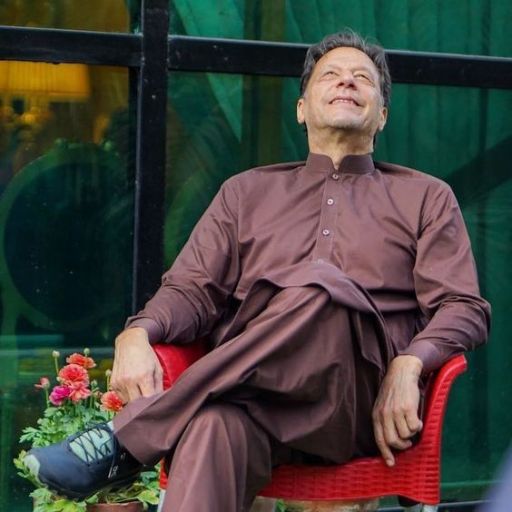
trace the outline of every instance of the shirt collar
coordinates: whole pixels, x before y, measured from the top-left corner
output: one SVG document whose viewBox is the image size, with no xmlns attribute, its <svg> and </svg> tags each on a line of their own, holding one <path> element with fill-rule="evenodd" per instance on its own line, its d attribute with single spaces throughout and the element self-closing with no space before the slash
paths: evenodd
<svg viewBox="0 0 512 512">
<path fill-rule="evenodd" d="M 312 172 L 336 172 L 340 174 L 363 174 L 372 173 L 375 169 L 375 168 L 371 153 L 359 155 L 348 155 L 344 157 L 340 164 L 338 169 L 335 169 L 332 161 L 329 156 L 310 152 L 305 165 L 305 170 Z"/>
</svg>

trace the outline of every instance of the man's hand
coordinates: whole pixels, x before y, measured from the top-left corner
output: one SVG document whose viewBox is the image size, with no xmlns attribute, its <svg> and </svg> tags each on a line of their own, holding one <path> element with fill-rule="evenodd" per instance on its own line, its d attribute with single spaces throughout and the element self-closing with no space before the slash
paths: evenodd
<svg viewBox="0 0 512 512">
<path fill-rule="evenodd" d="M 391 448 L 402 450 L 408 448 L 412 445 L 411 437 L 421 430 L 423 426 L 418 416 L 418 412 L 420 396 L 418 382 L 423 365 L 420 359 L 414 356 L 404 355 L 393 359 L 383 380 L 373 411 L 373 423 L 375 438 L 380 451 L 388 466 L 394 466 L 395 460 Z"/>
<path fill-rule="evenodd" d="M 119 334 L 115 341 L 115 354 L 111 382 L 112 389 L 116 391 L 124 402 L 131 401 L 142 396 L 146 397 L 158 392 L 162 391 L 162 370 L 159 362 L 148 340 L 147 332 L 143 329 L 134 327 L 125 330 Z"/>
</svg>

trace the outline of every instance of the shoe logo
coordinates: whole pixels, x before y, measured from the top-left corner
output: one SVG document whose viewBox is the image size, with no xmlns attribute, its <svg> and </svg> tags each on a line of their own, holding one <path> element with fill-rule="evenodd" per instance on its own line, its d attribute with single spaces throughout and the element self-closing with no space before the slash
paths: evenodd
<svg viewBox="0 0 512 512">
<path fill-rule="evenodd" d="M 119 467 L 118 465 L 114 465 L 110 470 L 108 477 L 109 479 L 116 476 L 118 471 Z"/>
</svg>

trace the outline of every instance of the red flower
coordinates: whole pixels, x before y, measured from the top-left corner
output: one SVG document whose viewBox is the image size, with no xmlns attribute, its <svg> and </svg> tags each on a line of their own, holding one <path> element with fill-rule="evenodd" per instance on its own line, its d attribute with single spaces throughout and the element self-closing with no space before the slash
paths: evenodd
<svg viewBox="0 0 512 512">
<path fill-rule="evenodd" d="M 63 385 L 72 386 L 76 384 L 81 384 L 85 386 L 89 385 L 89 378 L 87 370 L 83 367 L 77 364 L 68 364 L 61 369 L 58 374 L 58 379 Z"/>
<path fill-rule="evenodd" d="M 55 386 L 52 391 L 49 397 L 50 402 L 56 406 L 61 406 L 66 399 L 70 396 L 70 388 L 67 386 Z"/>
<path fill-rule="evenodd" d="M 76 383 L 68 387 L 70 391 L 69 394 L 69 398 L 75 403 L 90 396 L 92 391 L 87 387 L 87 384 L 83 383 Z"/>
<path fill-rule="evenodd" d="M 44 377 L 43 377 L 41 378 L 40 379 L 39 384 L 35 384 L 34 386 L 39 389 L 49 389 L 50 385 L 50 381 L 48 378 Z"/>
<path fill-rule="evenodd" d="M 78 353 L 74 353 L 67 358 L 66 357 L 66 362 L 70 364 L 76 364 L 86 369 L 90 369 L 95 367 L 96 365 L 95 361 L 91 358 Z"/>
<path fill-rule="evenodd" d="M 121 410 L 123 406 L 123 403 L 120 397 L 113 391 L 108 391 L 102 395 L 101 399 L 102 409 L 108 411 L 113 412 L 117 412 Z"/>
</svg>

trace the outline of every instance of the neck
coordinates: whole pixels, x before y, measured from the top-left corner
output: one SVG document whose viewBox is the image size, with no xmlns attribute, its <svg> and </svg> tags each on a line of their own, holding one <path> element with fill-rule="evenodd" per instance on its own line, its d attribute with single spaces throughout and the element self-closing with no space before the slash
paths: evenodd
<svg viewBox="0 0 512 512">
<path fill-rule="evenodd" d="M 339 168 L 342 161 L 347 155 L 367 154 L 373 152 L 373 138 L 364 138 L 358 137 L 356 138 L 348 137 L 343 134 L 337 133 L 335 137 L 330 137 L 325 139 L 317 137 L 308 137 L 308 143 L 310 152 L 326 155 L 330 157 L 335 168 Z"/>
</svg>

